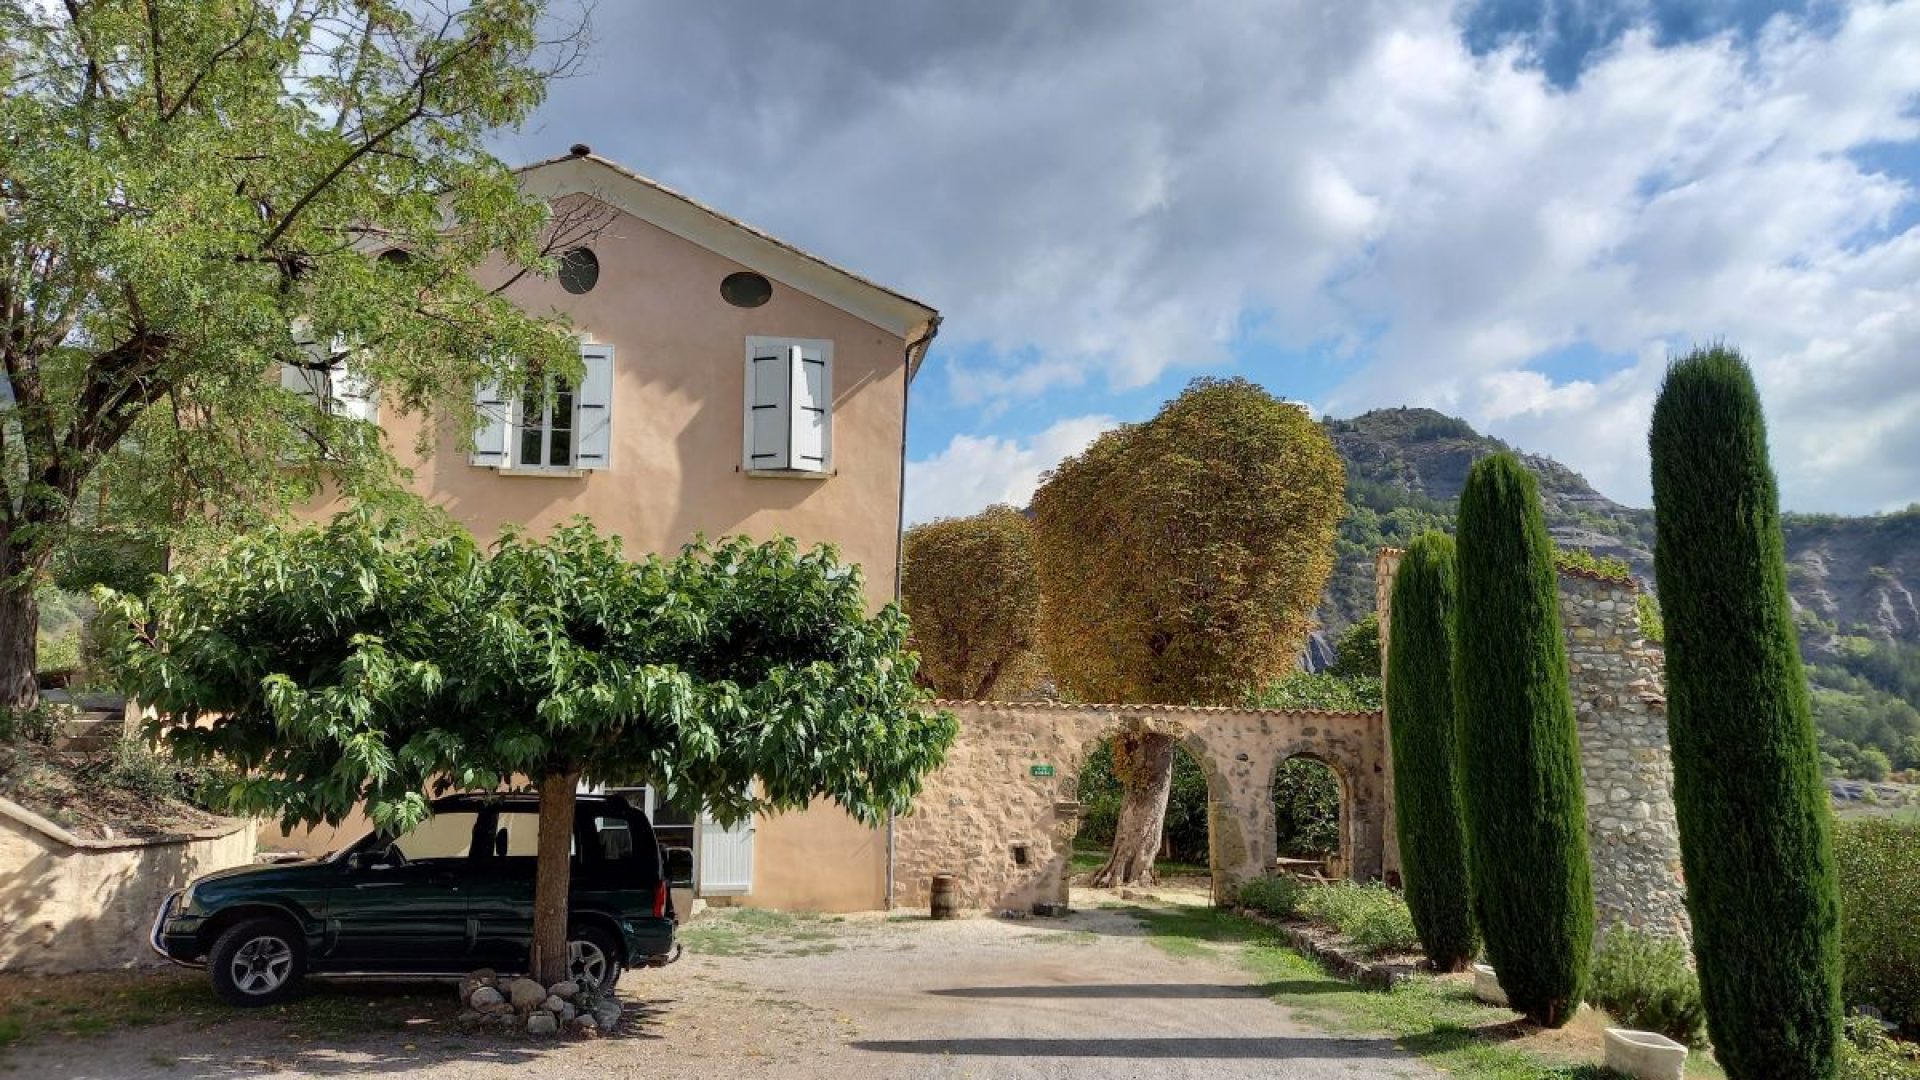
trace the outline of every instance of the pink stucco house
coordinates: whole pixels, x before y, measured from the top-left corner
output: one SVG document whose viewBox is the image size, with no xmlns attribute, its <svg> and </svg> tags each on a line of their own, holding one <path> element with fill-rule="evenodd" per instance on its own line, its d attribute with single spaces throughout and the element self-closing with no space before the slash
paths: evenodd
<svg viewBox="0 0 1920 1080">
<path fill-rule="evenodd" d="M 446 509 L 484 541 L 509 522 L 540 531 L 583 513 L 632 549 L 670 553 L 697 535 L 791 536 L 804 543 L 830 542 L 862 569 L 875 608 L 897 596 L 907 404 L 910 383 L 940 323 L 935 309 L 798 249 L 577 146 L 572 153 L 520 169 L 522 190 L 578 212 L 584 199 L 601 222 L 591 239 L 567 255 L 557 279 L 522 278 L 506 294 L 532 313 L 564 313 L 580 336 L 584 378 L 548 405 L 522 403 L 495 386 L 475 389 L 480 430 L 471 449 L 452 430 L 435 436 L 427 455 L 414 455 L 420 421 L 356 393 L 342 370 L 329 380 L 290 368 L 283 384 L 299 393 L 325 393 L 333 406 L 379 424 L 425 499 Z M 657 808 L 668 839 L 696 847 L 701 893 L 767 907 L 837 911 L 882 908 L 888 895 L 889 833 L 862 827 L 834 806 L 823 805 L 727 830 L 698 816 Z M 269 827 L 262 846 L 320 851 L 365 829 L 358 823 L 291 836 Z"/>
</svg>

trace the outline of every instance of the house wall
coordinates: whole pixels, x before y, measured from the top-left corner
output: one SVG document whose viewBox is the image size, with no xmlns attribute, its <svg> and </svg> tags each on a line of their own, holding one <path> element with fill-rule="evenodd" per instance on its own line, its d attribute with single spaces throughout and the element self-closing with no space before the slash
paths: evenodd
<svg viewBox="0 0 1920 1080">
<path fill-rule="evenodd" d="M 254 831 L 242 821 L 188 836 L 108 842 L 82 840 L 6 800 L 0 800 L 0 971 L 59 973 L 158 965 L 164 963 L 146 944 L 151 923 L 165 897 L 194 877 L 253 861 Z"/>
<path fill-rule="evenodd" d="M 755 309 L 738 309 L 720 298 L 720 280 L 746 267 L 624 212 L 616 212 L 590 245 L 600 264 L 598 284 L 584 295 L 568 294 L 556 280 L 522 279 L 505 294 L 530 313 L 563 315 L 589 340 L 615 349 L 611 466 L 606 470 L 559 477 L 504 472 L 472 465 L 455 424 L 431 431 L 431 453 L 415 454 L 422 420 L 383 406 L 379 421 L 398 460 L 411 469 L 414 489 L 487 542 L 508 524 L 543 533 L 579 514 L 623 538 L 628 552 L 671 554 L 698 535 L 791 536 L 804 544 L 833 543 L 844 560 L 862 567 L 869 602 L 875 609 L 895 598 L 907 371 L 904 339 L 777 281 L 770 301 Z M 832 475 L 819 478 L 755 477 L 741 470 L 746 388 L 745 341 L 755 335 L 832 340 Z M 755 845 L 755 884 L 745 904 L 838 911 L 884 906 L 885 834 L 859 826 L 838 808 L 824 805 L 760 820 Z M 261 844 L 276 849 L 323 851 L 365 834 L 364 819 L 287 836 L 274 824 L 262 829 Z"/>
</svg>

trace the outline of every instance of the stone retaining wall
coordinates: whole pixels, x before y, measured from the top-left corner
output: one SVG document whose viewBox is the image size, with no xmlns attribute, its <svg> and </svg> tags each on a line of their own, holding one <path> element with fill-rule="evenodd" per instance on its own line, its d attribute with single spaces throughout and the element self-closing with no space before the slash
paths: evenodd
<svg viewBox="0 0 1920 1080">
<path fill-rule="evenodd" d="M 201 874 L 254 861 L 254 828 L 250 822 L 235 821 L 195 834 L 138 840 L 96 841 L 84 839 L 8 800 L 0 799 L 0 970 L 53 974 L 163 964 L 147 945 L 147 936 L 159 905 L 169 893 Z"/>
<path fill-rule="evenodd" d="M 1637 583 L 1580 571 L 1562 571 L 1559 578 L 1560 609 L 1569 662 L 1570 688 L 1578 722 L 1587 807 L 1589 847 L 1600 927 L 1620 922 L 1653 931 L 1686 936 L 1690 931 L 1685 909 L 1677 823 L 1672 798 L 1673 774 L 1667 735 L 1662 653 L 1640 630 Z M 1401 552 L 1386 549 L 1377 557 L 1376 576 L 1383 655 L 1391 632 L 1390 590 Z M 1398 870 L 1397 846 L 1388 844 L 1389 869 Z"/>
<path fill-rule="evenodd" d="M 913 812 L 895 821 L 895 904 L 924 907 L 934 873 L 951 873 L 957 876 L 963 908 L 1026 911 L 1067 900 L 1068 864 L 1078 823 L 1077 784 L 1082 763 L 1100 740 L 1128 726 L 1174 735 L 1201 766 L 1209 784 L 1211 861 L 1216 895 L 1271 868 L 1276 849 L 1271 787 L 1277 764 L 1302 753 L 1325 762 L 1340 779 L 1343 791 L 1341 854 L 1349 875 L 1363 881 L 1381 875 L 1387 802 L 1383 724 L 1378 713 L 1333 713 L 1156 706 L 1074 705 L 1046 703 L 942 702 L 959 719 L 960 733 L 946 763 L 931 776 Z"/>
</svg>

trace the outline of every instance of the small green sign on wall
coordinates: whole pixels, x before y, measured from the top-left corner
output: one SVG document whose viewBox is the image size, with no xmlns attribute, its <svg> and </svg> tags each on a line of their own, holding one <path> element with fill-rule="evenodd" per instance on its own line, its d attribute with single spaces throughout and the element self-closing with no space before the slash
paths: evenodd
<svg viewBox="0 0 1920 1080">
<path fill-rule="evenodd" d="M 1035 764 L 1030 767 L 1030 774 L 1034 777 L 1051 777 L 1055 775 L 1055 767 L 1050 764 Z"/>
</svg>

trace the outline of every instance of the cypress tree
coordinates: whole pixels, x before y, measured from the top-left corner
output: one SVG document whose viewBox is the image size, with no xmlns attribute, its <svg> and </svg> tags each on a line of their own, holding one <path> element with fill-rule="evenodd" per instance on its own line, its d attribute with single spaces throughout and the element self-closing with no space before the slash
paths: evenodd
<svg viewBox="0 0 1920 1080">
<path fill-rule="evenodd" d="M 1732 1080 L 1814 1080 L 1833 1076 L 1840 1021 L 1837 882 L 1809 699 L 1788 602 L 1783 541 L 1760 401 L 1750 373 L 1737 351 L 1717 347 L 1695 351 L 1671 365 L 1654 411 L 1650 436 L 1656 529 L 1655 564 L 1666 628 L 1669 730 L 1675 774 L 1675 799 L 1702 994 L 1716 1056 Z"/>
<path fill-rule="evenodd" d="M 1406 900 L 1429 961 L 1440 971 L 1461 971 L 1474 952 L 1474 937 L 1458 774 L 1457 729 L 1452 675 L 1456 589 L 1455 546 L 1450 536 L 1430 531 L 1414 540 L 1402 560 L 1393 584 L 1386 689 L 1395 779 L 1395 810 Z"/>
<path fill-rule="evenodd" d="M 1458 512 L 1458 603 L 1454 670 L 1468 852 L 1475 911 L 1489 958 L 1513 1007 L 1537 1023 L 1558 1028 L 1574 1016 L 1587 981 L 1594 928 L 1594 904 L 1587 848 L 1583 779 L 1558 607 L 1557 572 L 1533 477 L 1513 455 L 1502 453 L 1481 460 L 1470 471 Z"/>
</svg>

